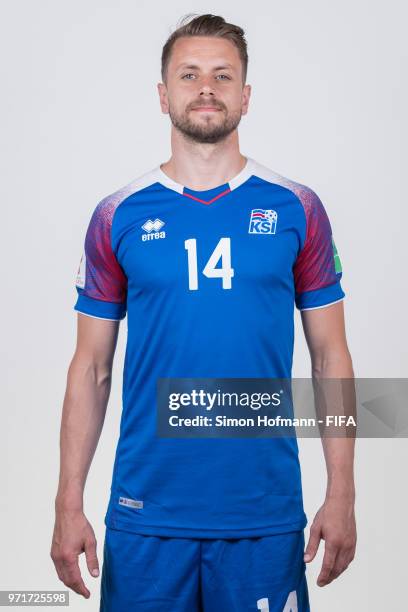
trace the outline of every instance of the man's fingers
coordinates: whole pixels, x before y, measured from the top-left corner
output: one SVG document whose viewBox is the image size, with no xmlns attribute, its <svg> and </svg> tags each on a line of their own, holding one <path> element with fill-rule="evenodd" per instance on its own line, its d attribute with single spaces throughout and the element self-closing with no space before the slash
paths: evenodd
<svg viewBox="0 0 408 612">
<path fill-rule="evenodd" d="M 96 551 L 97 543 L 95 539 L 90 539 L 85 542 L 85 553 L 87 566 L 89 571 L 91 575 L 95 577 L 99 576 L 99 565 Z"/>
<path fill-rule="evenodd" d="M 87 600 L 90 596 L 90 592 L 87 588 L 82 579 L 83 578 L 79 578 L 78 580 L 71 582 L 66 583 L 67 586 L 77 593 L 84 596 Z"/>
<path fill-rule="evenodd" d="M 335 579 L 343 573 L 351 562 L 353 558 L 353 548 L 345 548 L 340 550 L 338 554 L 333 568 L 329 577 L 330 582 Z"/>
<path fill-rule="evenodd" d="M 312 561 L 316 554 L 320 543 L 321 535 L 320 528 L 316 525 L 312 524 L 310 531 L 309 539 L 304 555 L 304 562 L 308 562 Z"/>
<path fill-rule="evenodd" d="M 85 585 L 82 578 L 79 567 L 78 562 L 77 556 L 70 555 L 63 557 L 60 567 L 61 574 L 64 584 L 79 594 L 83 595 L 86 599 L 90 597 L 90 592 Z"/>
<path fill-rule="evenodd" d="M 84 596 L 86 598 L 90 598 L 90 592 L 87 588 L 80 574 L 76 575 L 68 574 L 65 579 L 64 582 L 65 585 L 70 588 L 77 593 Z"/>
<path fill-rule="evenodd" d="M 323 586 L 328 583 L 330 575 L 335 564 L 339 548 L 337 545 L 331 543 L 326 541 L 324 557 L 323 558 L 322 568 L 317 580 L 318 586 Z"/>
</svg>

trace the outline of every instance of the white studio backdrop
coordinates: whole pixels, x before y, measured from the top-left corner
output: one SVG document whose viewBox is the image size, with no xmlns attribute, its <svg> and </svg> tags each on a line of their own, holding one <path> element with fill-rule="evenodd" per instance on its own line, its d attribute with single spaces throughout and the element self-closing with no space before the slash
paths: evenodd
<svg viewBox="0 0 408 612">
<path fill-rule="evenodd" d="M 157 94 L 161 47 L 179 19 L 188 12 L 218 14 L 246 29 L 250 55 L 248 81 L 253 87 L 249 113 L 240 124 L 241 151 L 272 169 L 315 190 L 327 208 L 343 267 L 347 332 L 356 377 L 407 377 L 408 369 L 406 309 L 407 299 L 407 204 L 404 192 L 403 162 L 407 139 L 407 84 L 406 5 L 401 1 L 346 0 L 328 3 L 323 0 L 257 1 L 240 5 L 235 2 L 163 2 L 88 0 L 1 0 L 0 55 L 2 94 L 0 98 L 1 141 L 2 279 L 2 339 L 1 464 L 0 589 L 62 589 L 49 556 L 58 472 L 59 425 L 68 366 L 76 344 L 75 278 L 89 216 L 100 199 L 170 157 L 169 118 L 161 114 Z M 379 612 L 402 609 L 405 595 L 407 535 L 406 440 L 358 440 L 356 466 L 358 542 L 356 558 L 343 575 L 324 589 L 316 586 L 325 544 L 307 570 L 312 612 Z M 87 483 L 85 511 L 97 534 L 99 558 L 102 567 L 103 518 L 107 503 L 120 415 L 121 380 L 126 334 L 125 322 L 121 324 L 112 391 L 105 426 Z M 324 499 L 325 467 L 320 440 L 299 440 L 305 504 L 309 525 Z M 293 376 L 309 377 L 311 364 L 297 311 Z M 83 558 L 80 564 L 92 594 L 90 601 L 71 593 L 71 609 L 97 612 L 100 580 L 89 577 Z"/>
</svg>

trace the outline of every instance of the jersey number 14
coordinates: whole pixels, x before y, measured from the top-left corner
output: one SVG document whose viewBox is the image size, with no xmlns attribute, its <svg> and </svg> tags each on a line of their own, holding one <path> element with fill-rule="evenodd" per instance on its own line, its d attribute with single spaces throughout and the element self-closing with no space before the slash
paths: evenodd
<svg viewBox="0 0 408 612">
<path fill-rule="evenodd" d="M 231 266 L 231 253 L 230 238 L 223 237 L 219 241 L 209 258 L 202 272 L 207 278 L 222 278 L 222 289 L 231 289 L 231 279 L 234 275 L 234 270 Z M 197 253 L 197 242 L 195 238 L 186 239 L 184 243 L 188 256 L 188 268 L 189 290 L 198 290 L 198 276 Z M 217 269 L 216 265 L 221 258 L 221 267 Z"/>
</svg>

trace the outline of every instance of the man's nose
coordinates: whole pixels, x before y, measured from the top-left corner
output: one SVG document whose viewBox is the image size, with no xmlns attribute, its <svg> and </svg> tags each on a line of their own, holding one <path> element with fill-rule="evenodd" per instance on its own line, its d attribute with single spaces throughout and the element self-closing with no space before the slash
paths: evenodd
<svg viewBox="0 0 408 612">
<path fill-rule="evenodd" d="M 213 85 L 210 81 L 209 79 L 203 79 L 201 84 L 200 87 L 200 95 L 214 95 L 214 89 Z"/>
</svg>

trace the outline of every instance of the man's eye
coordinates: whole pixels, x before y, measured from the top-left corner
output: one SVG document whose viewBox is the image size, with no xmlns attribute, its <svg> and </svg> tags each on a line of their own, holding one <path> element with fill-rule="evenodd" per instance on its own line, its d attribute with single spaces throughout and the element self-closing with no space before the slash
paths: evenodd
<svg viewBox="0 0 408 612">
<path fill-rule="evenodd" d="M 188 73 L 184 75 L 183 74 L 182 79 L 185 79 L 187 77 L 194 77 L 195 75 L 191 73 Z M 189 80 L 191 79 L 186 79 Z"/>
<path fill-rule="evenodd" d="M 230 80 L 230 77 L 228 75 L 224 74 L 219 74 L 221 75 L 217 75 L 217 79 L 219 77 L 224 77 L 224 78 L 220 80 L 224 80 L 225 77 L 226 80 Z"/>
</svg>

